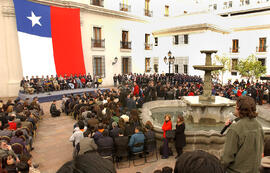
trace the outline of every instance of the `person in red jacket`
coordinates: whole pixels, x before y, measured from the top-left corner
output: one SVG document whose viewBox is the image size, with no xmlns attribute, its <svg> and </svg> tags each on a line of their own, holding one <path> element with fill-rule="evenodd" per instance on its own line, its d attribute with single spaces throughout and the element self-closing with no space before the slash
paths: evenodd
<svg viewBox="0 0 270 173">
<path fill-rule="evenodd" d="M 140 89 L 136 82 L 134 82 L 133 95 L 135 96 L 139 95 Z"/>
<path fill-rule="evenodd" d="M 17 128 L 17 124 L 15 122 L 15 117 L 13 116 L 11 116 L 9 123 L 8 121 L 9 127 L 9 129 L 12 130 L 16 130 Z"/>
<path fill-rule="evenodd" d="M 168 114 L 166 114 L 164 119 L 165 119 L 163 126 L 162 125 L 163 135 L 164 139 L 162 140 L 164 141 L 162 151 L 163 151 L 162 154 L 162 159 L 167 159 L 169 156 L 169 152 L 168 139 L 166 137 L 166 131 L 171 130 L 172 130 L 171 116 Z"/>
</svg>

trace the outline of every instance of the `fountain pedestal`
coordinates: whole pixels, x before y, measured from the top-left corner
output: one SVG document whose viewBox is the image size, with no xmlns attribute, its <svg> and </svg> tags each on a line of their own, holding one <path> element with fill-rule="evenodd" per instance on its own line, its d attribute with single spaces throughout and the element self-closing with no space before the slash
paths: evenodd
<svg viewBox="0 0 270 173">
<path fill-rule="evenodd" d="M 205 71 L 204 80 L 204 89 L 203 96 L 202 94 L 199 98 L 200 101 L 209 101 L 214 102 L 216 97 L 212 96 L 212 79 L 211 72 L 217 70 L 221 69 L 224 67 L 222 66 L 212 65 L 212 61 L 211 56 L 212 54 L 218 52 L 215 50 L 202 50 L 201 53 L 205 53 L 206 54 L 206 58 L 205 65 L 198 65 L 192 66 L 195 68 L 193 69 L 201 70 Z"/>
</svg>

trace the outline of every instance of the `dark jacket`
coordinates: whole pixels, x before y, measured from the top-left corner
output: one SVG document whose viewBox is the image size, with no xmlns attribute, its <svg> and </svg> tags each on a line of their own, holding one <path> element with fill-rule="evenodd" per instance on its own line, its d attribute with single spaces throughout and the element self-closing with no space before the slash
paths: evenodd
<svg viewBox="0 0 270 173">
<path fill-rule="evenodd" d="M 186 144 L 186 137 L 184 131 L 185 133 L 185 124 L 183 123 L 180 125 L 176 125 L 175 138 L 175 147 L 179 148 L 183 148 Z"/>
<path fill-rule="evenodd" d="M 128 144 L 129 140 L 128 136 L 119 136 L 114 139 L 115 143 L 115 153 L 116 151 L 115 155 L 118 156 L 128 156 Z"/>
<path fill-rule="evenodd" d="M 152 130 L 148 130 L 145 134 L 145 139 L 146 137 L 145 142 L 145 151 L 150 152 L 152 152 L 154 148 L 155 150 L 156 146 L 156 143 L 155 134 Z"/>
<path fill-rule="evenodd" d="M 221 157 L 221 162 L 224 166 L 226 172 L 231 173 L 243 172 L 248 173 L 258 173 L 261 162 L 262 155 L 264 142 L 264 133 L 262 127 L 258 121 L 254 118 L 250 120 L 248 117 L 244 117 L 237 122 L 232 124 L 229 129 L 226 135 L 226 138 L 224 146 L 224 151 Z"/>
<path fill-rule="evenodd" d="M 53 103 L 52 103 L 50 108 L 50 112 L 52 116 L 59 116 L 60 115 L 60 111 L 58 110 L 57 109 L 55 104 Z"/>
<path fill-rule="evenodd" d="M 127 104 L 126 105 L 129 111 L 133 109 L 136 109 L 136 102 L 131 98 L 127 100 Z"/>
<path fill-rule="evenodd" d="M 116 127 L 114 128 L 110 131 L 110 135 L 113 139 L 114 138 L 118 137 L 119 133 L 119 129 L 120 128 Z"/>
<path fill-rule="evenodd" d="M 102 156 L 108 156 L 112 155 L 114 147 L 114 143 L 112 138 L 108 136 L 103 136 L 101 137 L 97 140 L 97 141 L 98 153 Z"/>
</svg>

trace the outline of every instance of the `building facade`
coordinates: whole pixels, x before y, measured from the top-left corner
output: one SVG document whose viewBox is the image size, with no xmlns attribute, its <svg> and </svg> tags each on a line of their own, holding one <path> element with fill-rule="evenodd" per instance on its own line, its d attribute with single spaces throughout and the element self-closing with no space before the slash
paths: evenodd
<svg viewBox="0 0 270 173">
<path fill-rule="evenodd" d="M 168 64 L 164 63 L 164 58 L 170 50 L 175 58 L 175 62 L 171 67 L 171 72 L 180 73 L 185 73 L 193 75 L 203 75 L 203 72 L 194 70 L 192 66 L 204 64 L 205 56 L 200 53 L 200 50 L 211 49 L 218 50 L 218 54 L 224 54 L 232 59 L 232 66 L 241 58 L 245 58 L 253 53 L 265 66 L 270 67 L 268 48 L 267 48 L 270 31 L 270 21 L 268 20 L 270 13 L 267 9 L 270 4 L 267 0 L 256 2 L 244 0 L 235 1 L 193 0 L 67 0 L 31 0 L 31 1 L 47 5 L 51 5 L 69 8 L 81 8 L 81 23 L 82 43 L 86 73 L 103 77 L 103 86 L 108 86 L 113 84 L 113 74 L 141 73 L 167 73 L 169 70 Z M 18 94 L 20 81 L 23 76 L 23 71 L 21 63 L 16 25 L 16 21 L 13 2 L 12 0 L 0 0 L 0 72 L 2 75 L 0 82 L 0 97 L 15 96 Z M 240 77 L 236 70 L 225 74 L 225 79 L 232 79 Z M 270 69 L 267 67 L 267 74 L 270 74 Z"/>
</svg>

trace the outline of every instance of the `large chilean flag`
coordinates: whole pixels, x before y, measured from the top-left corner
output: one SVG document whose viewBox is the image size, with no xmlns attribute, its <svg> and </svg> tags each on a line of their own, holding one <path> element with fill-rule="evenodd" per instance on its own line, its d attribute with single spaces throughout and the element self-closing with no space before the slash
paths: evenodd
<svg viewBox="0 0 270 173">
<path fill-rule="evenodd" d="M 20 49 L 23 71 L 23 76 L 44 75 L 85 74 L 85 67 L 82 47 L 80 23 L 80 9 L 63 8 L 43 5 L 25 0 L 13 0 L 14 2 L 17 23 L 17 27 Z"/>
</svg>

